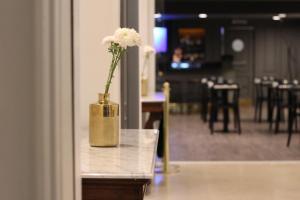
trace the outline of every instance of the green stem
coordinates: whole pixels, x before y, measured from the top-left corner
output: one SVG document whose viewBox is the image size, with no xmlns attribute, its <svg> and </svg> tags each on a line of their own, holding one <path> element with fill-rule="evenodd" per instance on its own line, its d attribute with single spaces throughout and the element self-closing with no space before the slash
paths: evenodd
<svg viewBox="0 0 300 200">
<path fill-rule="evenodd" d="M 111 84 L 114 73 L 115 70 L 117 66 L 119 61 L 120 61 L 121 56 L 124 50 L 122 49 L 116 49 L 118 50 L 113 50 L 112 55 L 113 53 L 112 63 L 111 61 L 110 69 L 108 77 L 106 84 L 105 90 L 105 94 L 108 94 L 109 93 L 109 89 Z"/>
</svg>

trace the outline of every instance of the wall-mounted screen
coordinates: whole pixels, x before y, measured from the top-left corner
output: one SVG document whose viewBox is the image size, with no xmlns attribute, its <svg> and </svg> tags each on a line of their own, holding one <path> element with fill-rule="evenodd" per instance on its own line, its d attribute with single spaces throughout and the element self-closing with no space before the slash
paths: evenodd
<svg viewBox="0 0 300 200">
<path fill-rule="evenodd" d="M 163 53 L 167 52 L 167 28 L 165 27 L 155 27 L 154 30 L 154 46 L 157 53 Z"/>
</svg>

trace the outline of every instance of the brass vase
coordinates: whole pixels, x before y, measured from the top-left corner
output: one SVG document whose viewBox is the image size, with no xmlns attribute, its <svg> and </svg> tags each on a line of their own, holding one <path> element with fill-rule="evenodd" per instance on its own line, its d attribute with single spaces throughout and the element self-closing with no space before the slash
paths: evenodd
<svg viewBox="0 0 300 200">
<path fill-rule="evenodd" d="M 91 146 L 102 147 L 108 147 L 117 146 L 119 143 L 119 105 L 110 101 L 109 98 L 109 94 L 99 94 L 99 98 L 98 102 L 90 105 L 89 131 L 89 141 Z"/>
<path fill-rule="evenodd" d="M 147 96 L 148 94 L 148 79 L 146 78 L 142 78 L 141 89 L 142 96 Z"/>
</svg>

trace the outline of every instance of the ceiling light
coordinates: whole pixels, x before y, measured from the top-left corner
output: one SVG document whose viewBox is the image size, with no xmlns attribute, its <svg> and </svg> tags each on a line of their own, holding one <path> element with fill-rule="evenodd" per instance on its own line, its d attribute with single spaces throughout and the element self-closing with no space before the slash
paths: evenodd
<svg viewBox="0 0 300 200">
<path fill-rule="evenodd" d="M 157 19 L 161 18 L 162 16 L 162 14 L 160 13 L 156 13 L 155 15 L 154 13 L 154 18 Z"/>
<path fill-rule="evenodd" d="M 279 21 L 281 18 L 278 16 L 274 16 L 271 18 L 275 21 Z"/>
<path fill-rule="evenodd" d="M 197 16 L 200 18 L 207 18 L 209 16 L 205 13 L 201 13 Z"/>
<path fill-rule="evenodd" d="M 281 18 L 285 18 L 287 15 L 285 13 L 281 13 L 277 15 Z"/>
</svg>

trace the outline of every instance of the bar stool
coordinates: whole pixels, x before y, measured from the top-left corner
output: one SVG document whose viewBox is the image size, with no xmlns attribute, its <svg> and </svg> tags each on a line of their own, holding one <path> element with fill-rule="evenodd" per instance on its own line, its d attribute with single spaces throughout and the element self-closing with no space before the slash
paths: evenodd
<svg viewBox="0 0 300 200">
<path fill-rule="evenodd" d="M 288 130 L 288 134 L 287 147 L 289 147 L 291 142 L 293 131 L 294 133 L 293 126 L 295 122 L 295 127 L 297 132 L 297 120 L 299 116 L 300 118 L 300 86 L 298 85 L 294 85 L 292 89 L 289 90 L 289 105 Z"/>
<path fill-rule="evenodd" d="M 200 89 L 201 93 L 200 102 L 200 113 L 201 117 L 204 122 L 207 122 L 208 110 L 209 104 L 211 101 L 211 89 L 214 84 L 218 82 L 224 82 L 224 79 L 219 77 L 218 78 L 213 76 L 209 78 L 202 78 L 201 81 L 201 85 Z"/>
<path fill-rule="evenodd" d="M 239 86 L 236 84 L 216 84 L 212 86 L 211 92 L 212 96 L 211 101 L 212 104 L 210 112 L 210 116 L 209 127 L 212 135 L 214 132 L 214 124 L 216 121 L 219 109 L 222 109 L 224 117 L 223 118 L 223 130 L 224 132 L 228 132 L 229 117 L 229 109 L 232 109 L 234 116 L 234 124 L 235 128 L 237 128 L 238 133 L 241 134 L 241 127 L 239 105 Z"/>
<path fill-rule="evenodd" d="M 207 78 L 203 78 L 201 79 L 200 92 L 200 114 L 203 121 L 206 122 L 207 120 L 208 108 L 207 110 L 209 99 L 208 83 L 208 79 Z"/>
<path fill-rule="evenodd" d="M 255 106 L 254 121 L 257 121 L 257 118 L 259 122 L 261 122 L 262 112 L 262 107 L 264 102 L 267 102 L 268 98 L 267 99 L 267 95 L 264 94 L 264 89 L 262 83 L 262 79 L 260 78 L 256 78 L 254 79 L 255 97 Z"/>
<path fill-rule="evenodd" d="M 255 106 L 254 121 L 262 122 L 262 115 L 263 105 L 264 103 L 267 104 L 267 120 L 270 121 L 270 87 L 275 79 L 273 76 L 264 76 L 261 78 L 256 78 L 254 79 L 255 97 Z"/>
<path fill-rule="evenodd" d="M 275 89 L 274 103 L 273 110 L 274 108 L 276 109 L 275 122 L 275 133 L 278 133 L 279 131 L 280 122 L 284 120 L 284 110 L 288 109 L 290 107 L 289 96 L 289 91 L 293 86 L 293 84 L 290 84 L 288 80 L 286 79 L 284 79 L 277 85 Z M 272 128 L 272 121 L 270 127 Z"/>
</svg>

